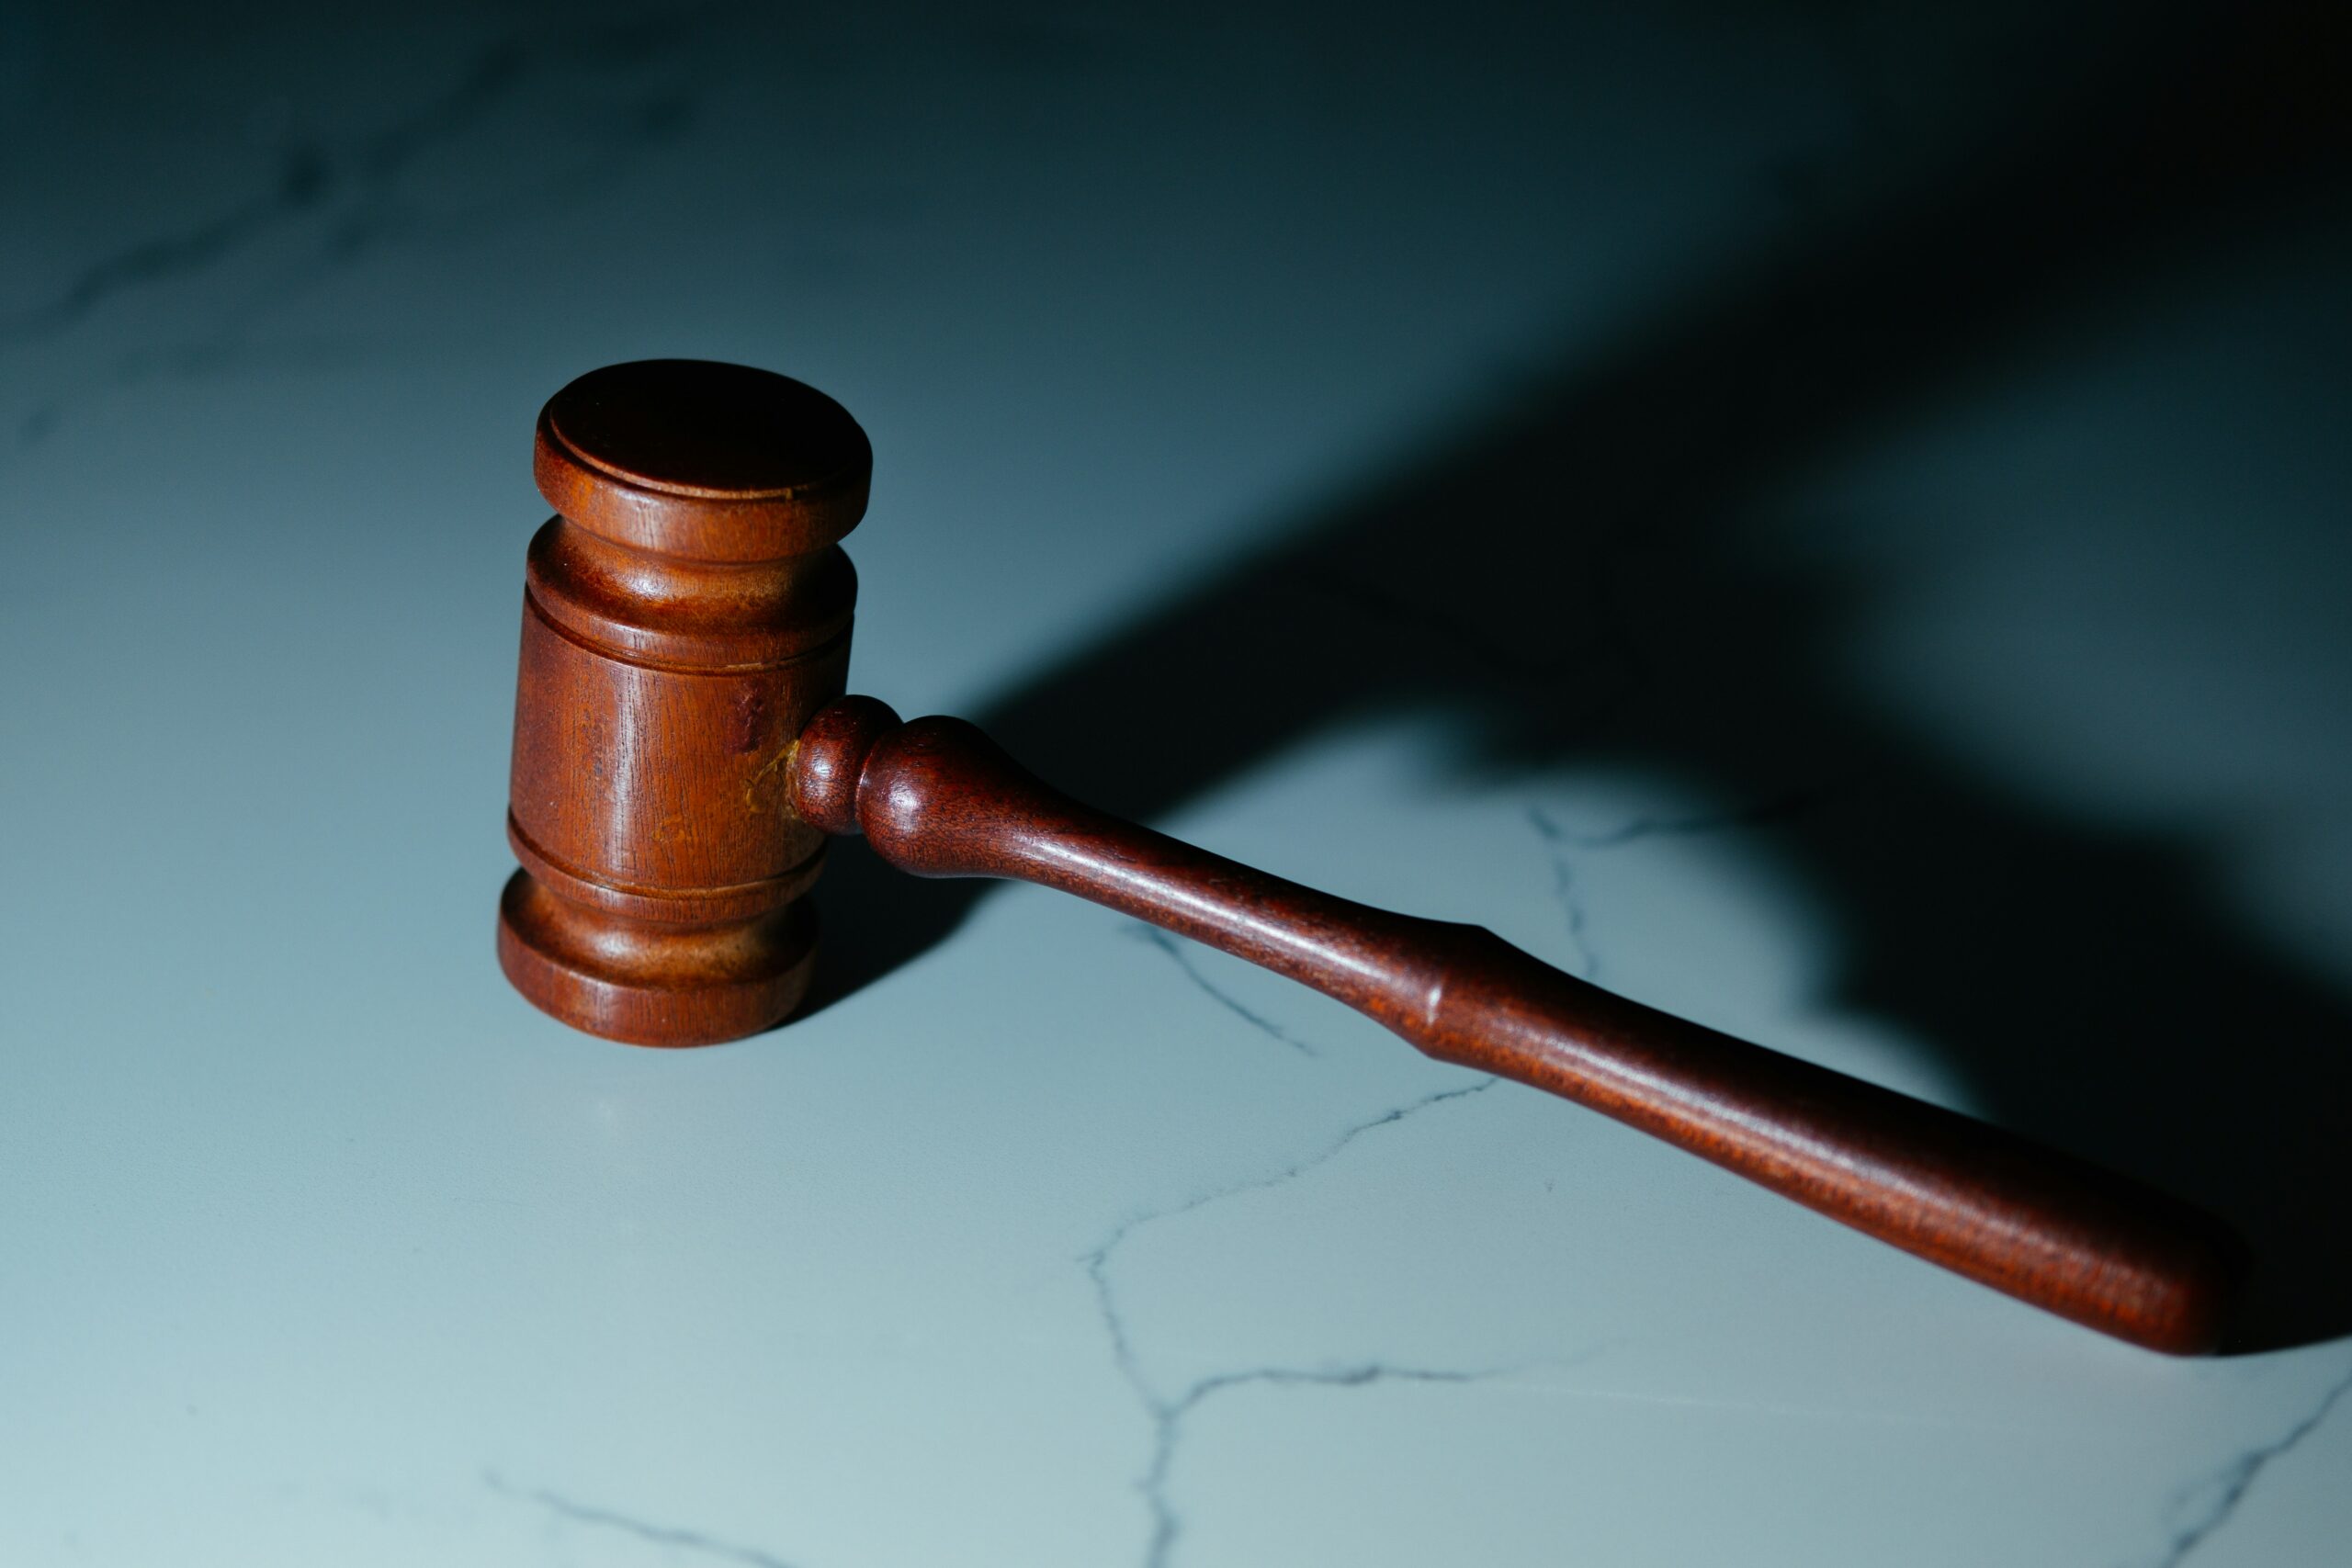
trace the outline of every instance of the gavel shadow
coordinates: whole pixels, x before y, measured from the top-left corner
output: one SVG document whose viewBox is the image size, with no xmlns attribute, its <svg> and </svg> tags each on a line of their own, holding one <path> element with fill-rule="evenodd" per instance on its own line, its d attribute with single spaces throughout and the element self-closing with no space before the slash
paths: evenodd
<svg viewBox="0 0 2352 1568">
<path fill-rule="evenodd" d="M 1833 923 L 1835 1000 L 1886 1020 L 1948 1062 L 1991 1119 L 2199 1201 L 2236 1224 L 2259 1260 L 2236 1349 L 2277 1349 L 2352 1332 L 2352 1002 L 2247 932 L 2219 901 L 2196 842 L 2120 827 L 2020 793 L 1855 697 L 1850 648 L 1872 587 L 1754 536 L 1741 509 L 1802 465 L 1852 450 L 1923 398 L 1999 366 L 1999 354 L 2124 274 L 2146 288 L 2172 247 L 2230 224 L 2297 211 L 2346 187 L 2346 110 L 2330 96 L 2282 89 L 2295 60 L 2340 58 L 2346 28 L 2263 13 L 2242 29 L 2082 88 L 2063 109 L 1782 262 L 1537 377 L 1486 428 L 1387 475 L 971 716 L 1046 779 L 1081 798 L 1148 821 L 1302 737 L 1347 719 L 1430 706 L 1469 721 L 1463 765 L 1499 777 L 1590 759 L 1668 773 L 1734 801 L 1777 798 L 1826 757 L 1904 805 L 1898 821 L 1830 809 L 1785 829 L 1790 856 Z M 956 929 L 983 885 L 916 885 L 845 844 L 824 886 L 828 1004 L 924 952 Z"/>
</svg>

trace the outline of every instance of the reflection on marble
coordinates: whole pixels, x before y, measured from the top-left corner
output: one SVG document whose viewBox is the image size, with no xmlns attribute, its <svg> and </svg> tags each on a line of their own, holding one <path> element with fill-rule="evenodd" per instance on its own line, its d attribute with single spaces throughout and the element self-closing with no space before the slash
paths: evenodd
<svg viewBox="0 0 2352 1568">
<path fill-rule="evenodd" d="M 1323 12 L 405 8 L 396 18 L 0 5 L 0 964 L 13 1070 L 0 1112 L 0 1561 L 12 1564 L 1216 1562 L 2283 1564 L 2333 1562 L 2351 1527 L 2352 801 L 2344 115 L 2278 67 L 2342 40 L 2180 16 L 1999 6 L 1894 26 L 1816 10 Z M 2245 1352 L 2200 1363 L 2143 1356 L 1966 1286 L 1569 1107 L 1415 1057 L 1365 1021 L 1230 960 L 1042 893 L 907 883 L 845 848 L 827 874 L 826 1005 L 742 1046 L 658 1055 L 571 1036 L 507 993 L 490 958 L 532 416 L 585 367 L 659 353 L 770 364 L 839 395 L 876 440 L 854 683 L 907 711 L 967 711 L 1058 783 L 1241 859 L 1362 900 L 1475 923 L 1624 993 L 2138 1169 L 2230 1212 L 2269 1260 Z"/>
</svg>

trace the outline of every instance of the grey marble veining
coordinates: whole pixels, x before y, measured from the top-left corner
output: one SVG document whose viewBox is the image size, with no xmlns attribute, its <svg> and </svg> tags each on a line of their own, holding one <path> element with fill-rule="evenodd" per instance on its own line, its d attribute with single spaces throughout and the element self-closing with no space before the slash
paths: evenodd
<svg viewBox="0 0 2352 1568">
<path fill-rule="evenodd" d="M 1496 1080 L 1485 1079 L 1459 1088 L 1437 1091 L 1342 1131 L 1326 1148 L 1272 1173 L 1200 1194 L 1170 1208 L 1130 1216 L 1083 1258 L 1114 1359 L 1152 1423 L 1153 1439 L 1149 1461 L 1136 1483 L 1149 1506 L 1152 1528 L 1145 1561 L 1157 1568 L 1170 1561 L 1182 1524 L 1169 1496 L 1170 1479 L 1188 1416 L 1209 1397 L 1248 1386 L 1354 1388 L 1390 1382 L 1469 1383 L 1494 1373 L 1361 1361 L 1311 1368 L 1254 1367 L 1197 1376 L 1180 1390 L 1163 1393 L 1147 1371 L 1120 1310 L 1112 1270 L 1118 1250 L 1138 1228 L 1162 1219 L 1193 1213 L 1240 1193 L 1272 1189 L 1339 1156 L 1360 1137 L 1440 1105 L 1493 1089 Z M 1261 1029 L 1272 1027 L 1246 1013 Z"/>
<path fill-rule="evenodd" d="M 0 4 L 0 972 L 11 1073 L 0 1116 L 0 1551 L 5 1563 L 2328 1563 L 2350 1531 L 2352 759 L 2343 140 L 2324 113 L 2253 171 L 2210 159 L 2103 188 L 2183 59 L 2184 19 L 2019 6 L 1883 25 L 1804 7 L 1676 15 L 1087 10 L 410 7 L 395 17 Z M 2140 1169 L 2230 1210 L 2274 1258 L 2246 1353 L 2195 1363 L 2141 1355 L 1960 1283 L 1567 1106 L 1417 1058 L 1364 1020 L 1239 964 L 1043 893 L 908 884 L 846 849 L 828 871 L 826 1004 L 783 1032 L 711 1053 L 640 1054 L 569 1035 L 507 993 L 490 959 L 531 417 L 551 389 L 597 362 L 681 352 L 775 365 L 841 396 L 877 443 L 854 682 L 908 711 L 968 711 L 1057 782 L 1253 864 L 1368 902 L 1472 922 L 1628 995 Z"/>
</svg>

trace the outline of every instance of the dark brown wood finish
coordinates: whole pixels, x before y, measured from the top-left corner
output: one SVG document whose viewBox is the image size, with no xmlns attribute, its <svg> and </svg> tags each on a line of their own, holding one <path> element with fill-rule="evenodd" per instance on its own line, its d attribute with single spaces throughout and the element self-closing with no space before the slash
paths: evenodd
<svg viewBox="0 0 2352 1568">
<path fill-rule="evenodd" d="M 1971 1119 L 1645 1007 L 1551 968 L 1481 928 L 1421 919 L 1352 903 L 1269 875 L 1073 802 L 1035 780 L 968 723 L 933 716 L 901 725 L 882 703 L 854 696 L 823 710 L 803 734 L 790 784 L 793 807 L 828 832 L 863 832 L 885 860 L 917 875 L 1006 877 L 1063 889 L 1286 975 L 1366 1013 L 1430 1056 L 1544 1089 L 1652 1134 L 1857 1229 L 2018 1298 L 2127 1341 L 2177 1354 L 2211 1348 L 2241 1266 L 2241 1247 L 2221 1222 L 2150 1189 Z"/>
<path fill-rule="evenodd" d="M 872 459 L 865 437 L 843 409 L 814 389 L 768 372 L 689 360 L 607 367 L 574 381 L 549 401 L 538 423 L 534 462 L 539 488 L 559 513 L 533 539 L 527 563 L 508 833 L 521 864 L 502 898 L 497 947 L 507 976 L 533 1003 L 580 1029 L 639 1044 L 694 1045 L 736 1038 L 773 1025 L 797 1006 L 808 983 L 815 924 L 802 897 L 821 867 L 823 835 L 784 808 L 786 758 L 802 723 L 843 688 L 855 581 L 837 543 L 864 512 Z"/>
<path fill-rule="evenodd" d="M 636 1043 L 692 1046 L 750 1035 L 786 1018 L 808 985 L 815 927 L 803 897 L 820 868 L 824 834 L 864 832 L 886 860 L 922 876 L 1004 876 L 1059 887 L 1285 974 L 1368 1013 L 1430 1055 L 1543 1088 L 1656 1134 L 1856 1228 L 2034 1304 L 2134 1343 L 2177 1353 L 2209 1348 L 2217 1338 L 2243 1250 L 2219 1222 L 2150 1190 L 1961 1116 L 1646 1008 L 1551 969 L 1482 929 L 1413 919 L 1311 891 L 1080 806 L 1036 783 L 967 724 L 938 717 L 908 723 L 866 697 L 842 700 L 855 579 L 837 542 L 863 515 L 872 459 L 865 435 L 838 404 L 796 381 L 740 367 L 661 360 L 597 370 L 560 391 L 540 416 L 535 458 L 539 487 L 560 513 L 532 542 L 526 581 L 508 834 L 522 864 L 502 898 L 497 947 L 507 975 L 531 1001 L 580 1029 Z"/>
</svg>

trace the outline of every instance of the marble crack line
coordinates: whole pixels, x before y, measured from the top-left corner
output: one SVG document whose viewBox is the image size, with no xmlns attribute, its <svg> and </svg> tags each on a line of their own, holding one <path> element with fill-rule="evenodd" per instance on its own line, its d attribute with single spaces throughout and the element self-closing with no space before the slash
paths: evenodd
<svg viewBox="0 0 2352 1568">
<path fill-rule="evenodd" d="M 1529 806 L 1526 818 L 1545 844 L 1552 869 L 1554 898 L 1562 909 L 1572 951 L 1570 972 L 1586 980 L 1597 979 L 1600 964 L 1587 936 L 1588 913 L 1577 884 L 1576 872 L 1568 848 L 1574 838 L 1541 807 Z"/>
<path fill-rule="evenodd" d="M 698 18 L 690 16 L 674 27 L 638 21 L 549 45 L 513 35 L 485 45 L 453 85 L 416 111 L 337 155 L 311 141 L 283 150 L 276 177 L 268 189 L 216 215 L 172 232 L 152 234 L 90 263 L 49 300 L 0 320 L 0 344 L 32 343 L 69 329 L 119 297 L 203 273 L 269 234 L 328 208 L 347 188 L 360 190 L 363 213 L 346 219 L 328 243 L 332 259 L 345 262 L 380 221 L 364 212 L 398 176 L 431 149 L 466 133 L 532 76 L 550 68 L 613 66 L 634 70 L 662 53 Z M 654 130 L 675 111 L 666 98 L 648 101 Z"/>
<path fill-rule="evenodd" d="M 1156 928 L 1145 926 L 1134 928 L 1137 937 L 1164 953 L 1197 987 L 1223 1007 L 1271 1038 L 1310 1058 L 1321 1056 L 1320 1049 L 1286 1031 L 1281 1024 L 1255 1011 L 1213 983 L 1192 959 L 1181 940 Z"/>
<path fill-rule="evenodd" d="M 555 1517 L 571 1523 L 616 1531 L 657 1545 L 688 1551 L 756 1568 L 796 1568 L 790 1562 L 760 1550 L 725 1541 L 695 1530 L 655 1524 L 609 1510 L 583 1505 L 549 1490 L 514 1486 L 492 1471 L 482 1475 L 484 1484 L 498 1495 L 514 1500 L 537 1504 Z"/>
<path fill-rule="evenodd" d="M 1642 815 L 1600 833 L 1572 831 L 1541 807 L 1528 807 L 1526 818 L 1545 845 L 1553 873 L 1553 897 L 1562 909 L 1574 954 L 1569 968 L 1582 979 L 1597 980 L 1601 964 L 1589 936 L 1589 913 L 1578 888 L 1575 853 L 1616 849 L 1656 837 L 1689 836 L 1774 825 L 1812 809 L 1826 791 L 1815 786 L 1721 811 L 1673 816 Z"/>
<path fill-rule="evenodd" d="M 1116 1369 L 1153 1423 L 1154 1455 L 1136 1484 L 1151 1510 L 1154 1529 L 1146 1560 L 1151 1568 L 1161 1568 L 1182 1527 L 1165 1498 L 1164 1484 L 1185 1414 L 1221 1388 L 1246 1382 L 1357 1386 L 1388 1376 L 1401 1379 L 1416 1375 L 1414 1369 L 1385 1369 L 1378 1362 L 1330 1371 L 1270 1369 L 1203 1379 L 1173 1400 L 1160 1393 L 1145 1374 L 1112 1280 L 1112 1259 L 1139 1229 L 1244 1193 L 1277 1188 L 1330 1162 L 1365 1134 L 1397 1123 L 1438 1105 L 1466 1099 L 1492 1089 L 1501 1080 L 1491 1078 L 1430 1094 L 1347 1128 L 1314 1154 L 1265 1175 L 1217 1188 L 1174 1205 L 1130 1215 L 1079 1260 L 1086 1269 Z M 1467 1381 L 1500 1373 L 1429 1371 L 1420 1381 Z"/>
<path fill-rule="evenodd" d="M 2177 1517 L 2199 1494 L 2207 1494 L 2205 1506 L 2193 1522 L 2177 1529 L 2165 1550 L 2152 1561 L 2155 1568 L 2177 1568 L 2229 1521 L 2266 1468 L 2306 1439 L 2324 1424 L 2337 1404 L 2352 1392 L 2352 1369 L 2347 1369 L 2307 1414 L 2278 1438 L 2252 1449 L 2200 1483 L 2183 1489 L 2173 1500 L 2172 1512 Z"/>
<path fill-rule="evenodd" d="M 0 320 L 0 344 L 32 341 L 68 327 L 113 297 L 145 285 L 198 273 L 268 230 L 299 218 L 325 200 L 334 181 L 326 158 L 313 147 L 299 146 L 283 152 L 276 184 L 270 192 L 176 233 L 151 236 L 87 265 L 62 291 L 44 304 Z"/>
<path fill-rule="evenodd" d="M 1168 1483 L 1186 1418 L 1210 1397 L 1238 1388 L 1256 1386 L 1355 1389 L 1384 1382 L 1467 1384 L 1506 1376 L 1518 1369 L 1468 1370 L 1425 1368 L 1371 1361 L 1314 1369 L 1273 1367 L 1215 1374 L 1196 1381 L 1176 1398 L 1155 1403 L 1151 1410 L 1155 1425 L 1155 1446 L 1151 1463 L 1137 1485 L 1153 1510 L 1153 1530 L 1145 1557 L 1146 1568 L 1166 1568 L 1184 1524 L 1167 1496 Z"/>
</svg>

